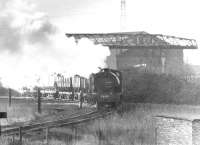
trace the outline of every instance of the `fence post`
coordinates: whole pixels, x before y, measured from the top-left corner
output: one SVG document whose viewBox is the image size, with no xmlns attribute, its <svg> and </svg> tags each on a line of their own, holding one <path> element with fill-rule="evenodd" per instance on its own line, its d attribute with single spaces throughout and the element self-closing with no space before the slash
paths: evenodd
<svg viewBox="0 0 200 145">
<path fill-rule="evenodd" d="M 155 129 L 155 145 L 157 145 L 157 126 Z"/>
<path fill-rule="evenodd" d="M 11 100 L 12 94 L 11 93 L 11 89 L 9 87 L 8 91 L 9 97 L 9 107 L 11 107 Z"/>
<path fill-rule="evenodd" d="M 98 134 L 98 138 L 99 142 L 98 145 L 102 145 L 102 133 L 99 127 Z"/>
<path fill-rule="evenodd" d="M 84 99 L 82 89 L 80 92 L 80 107 L 79 105 L 80 109 L 82 109 L 82 107 Z"/>
<path fill-rule="evenodd" d="M 77 141 L 77 129 L 78 128 L 74 127 L 74 132 L 75 138 L 74 136 L 75 140 L 75 145 Z"/>
<path fill-rule="evenodd" d="M 37 91 L 38 103 L 38 113 L 41 113 L 41 93 L 39 87 Z"/>
<path fill-rule="evenodd" d="M 70 89 L 72 98 L 72 102 L 74 99 L 74 89 L 72 77 L 70 77 Z"/>
<path fill-rule="evenodd" d="M 19 127 L 19 144 L 22 145 L 22 127 Z"/>
<path fill-rule="evenodd" d="M 0 138 L 1 136 L 1 119 L 0 121 Z"/>
<path fill-rule="evenodd" d="M 13 144 L 15 141 L 15 135 L 12 136 Z"/>
<path fill-rule="evenodd" d="M 46 144 L 48 145 L 48 137 L 49 131 L 49 127 L 47 127 L 46 130 Z"/>
<path fill-rule="evenodd" d="M 1 119 L 6 118 L 7 118 L 7 112 L 0 112 L 0 137 L 2 133 L 1 132 Z"/>
<path fill-rule="evenodd" d="M 73 141 L 75 145 L 76 143 L 77 135 L 76 128 L 73 124 L 72 126 L 72 143 Z"/>
</svg>

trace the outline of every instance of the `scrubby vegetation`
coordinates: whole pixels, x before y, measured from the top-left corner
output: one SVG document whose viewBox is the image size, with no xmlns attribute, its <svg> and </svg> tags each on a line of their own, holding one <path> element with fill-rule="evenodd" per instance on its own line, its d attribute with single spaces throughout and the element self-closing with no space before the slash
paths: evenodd
<svg viewBox="0 0 200 145">
<path fill-rule="evenodd" d="M 77 137 L 74 136 L 70 137 L 74 133 L 70 127 L 63 128 L 51 128 L 49 136 L 49 145 L 92 145 L 96 144 L 107 145 L 132 145 L 134 144 L 153 145 L 155 141 L 154 139 L 155 133 L 153 122 L 151 119 L 150 112 L 146 112 L 147 110 L 141 107 L 133 111 L 129 111 L 120 115 L 116 113 L 111 116 L 84 124 L 79 124 L 81 125 L 76 126 L 77 132 Z M 32 138 L 24 138 L 23 145 L 45 145 L 45 138 L 39 135 L 36 140 Z M 2 145 L 6 145 L 17 144 L 17 140 L 13 143 L 12 138 L 5 138 L 1 140 Z M 134 108 L 137 106 L 132 106 L 128 109 L 133 110 L 130 108 Z"/>
<path fill-rule="evenodd" d="M 131 71 L 123 72 L 124 100 L 124 104 L 119 112 L 105 118 L 93 121 L 73 127 L 77 129 L 77 135 L 75 138 L 73 129 L 70 127 L 54 128 L 50 129 L 49 138 L 49 145 L 92 145 L 96 144 L 109 145 L 152 145 L 156 144 L 156 127 L 154 123 L 154 116 L 159 115 L 171 116 L 175 117 L 191 119 L 200 118 L 200 107 L 197 107 L 200 103 L 200 80 L 190 81 L 185 81 L 182 77 L 163 74 L 144 73 Z M 25 145 L 45 145 L 45 138 L 43 133 L 42 137 L 33 139 L 32 136 L 24 138 L 23 143 Z M 8 145 L 17 144 L 16 142 L 13 143 L 12 139 L 8 138 L 4 138 L 0 140 L 0 144 L 4 145 Z M 176 104 L 183 104 L 181 105 L 174 105 Z M 16 111 L 11 110 L 12 113 Z M 191 106 L 195 104 L 196 106 Z"/>
<path fill-rule="evenodd" d="M 8 88 L 5 88 L 2 84 L 0 80 L 0 97 L 3 96 L 8 96 Z M 21 94 L 17 91 L 13 89 L 11 89 L 12 93 L 12 96 L 21 96 Z"/>
<path fill-rule="evenodd" d="M 164 115 L 184 118 L 193 119 L 193 117 L 200 117 L 199 113 L 200 111 L 200 107 L 196 106 L 185 105 L 157 104 L 149 104 L 151 103 L 145 104 L 140 103 L 138 104 L 134 104 L 130 103 L 122 106 L 121 114 L 115 113 L 108 117 L 85 123 L 74 126 L 66 127 L 60 127 L 50 129 L 49 138 L 49 145 L 92 145 L 96 144 L 107 145 L 156 145 L 156 128 L 154 118 L 154 116 L 159 115 Z M 23 139 L 23 145 L 46 145 L 45 138 L 45 132 L 42 134 L 34 135 L 24 138 Z M 12 145 L 15 143 L 17 145 L 17 137 L 14 143 L 13 143 L 12 138 L 3 138 L 0 142 L 1 145 Z M 74 136 L 74 128 L 76 128 L 77 136 Z"/>
<path fill-rule="evenodd" d="M 13 99 L 10 108 L 8 104 L 8 99 L 6 98 L 0 98 L 0 111 L 5 112 L 7 112 L 7 118 L 5 119 L 1 119 L 1 125 L 9 125 L 17 123 L 22 122 L 28 121 L 34 118 L 35 114 L 36 113 L 34 113 L 36 109 L 34 102 L 30 100 L 21 100 Z"/>
<path fill-rule="evenodd" d="M 146 73 L 142 73 L 135 70 L 131 70 L 129 71 L 124 71 L 123 74 L 124 97 L 124 101 L 129 101 L 143 103 L 162 103 L 183 104 L 200 104 L 200 83 L 197 82 L 199 81 L 193 82 L 187 81 L 183 79 L 183 77 L 164 74 Z"/>
</svg>

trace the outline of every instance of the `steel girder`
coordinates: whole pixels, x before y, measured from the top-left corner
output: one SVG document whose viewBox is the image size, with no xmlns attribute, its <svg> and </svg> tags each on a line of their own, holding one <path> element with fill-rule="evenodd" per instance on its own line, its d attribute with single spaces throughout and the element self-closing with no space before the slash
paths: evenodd
<svg viewBox="0 0 200 145">
<path fill-rule="evenodd" d="M 163 49 L 198 49 L 197 45 L 196 40 L 192 39 L 182 38 L 173 36 L 169 36 L 160 34 L 151 34 L 144 32 L 122 32 L 118 33 L 66 33 L 67 38 L 68 37 L 74 37 L 77 43 L 80 39 L 84 38 L 88 38 L 94 42 L 94 44 L 99 44 L 110 47 L 110 48 L 121 49 L 125 49 L 144 48 L 148 48 L 152 49 L 156 48 Z"/>
</svg>

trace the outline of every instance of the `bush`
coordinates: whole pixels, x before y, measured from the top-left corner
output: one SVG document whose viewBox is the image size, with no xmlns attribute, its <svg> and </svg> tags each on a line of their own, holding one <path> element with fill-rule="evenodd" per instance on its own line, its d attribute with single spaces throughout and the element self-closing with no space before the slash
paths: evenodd
<svg viewBox="0 0 200 145">
<path fill-rule="evenodd" d="M 124 71 L 123 74 L 124 97 L 124 101 L 129 101 L 131 100 L 135 102 L 140 102 L 159 103 L 177 103 L 177 100 L 175 100 L 175 96 L 181 92 L 182 88 L 184 88 L 184 86 L 185 82 L 179 78 L 171 75 L 162 74 L 144 73 L 140 73 L 135 70 L 133 71 Z"/>
</svg>

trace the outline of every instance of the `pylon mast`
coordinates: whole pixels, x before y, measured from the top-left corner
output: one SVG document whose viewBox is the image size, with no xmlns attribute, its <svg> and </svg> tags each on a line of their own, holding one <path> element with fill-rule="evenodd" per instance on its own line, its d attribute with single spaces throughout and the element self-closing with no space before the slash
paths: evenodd
<svg viewBox="0 0 200 145">
<path fill-rule="evenodd" d="M 121 10 L 120 23 L 120 31 L 125 31 L 126 25 L 126 0 L 121 0 Z"/>
</svg>

